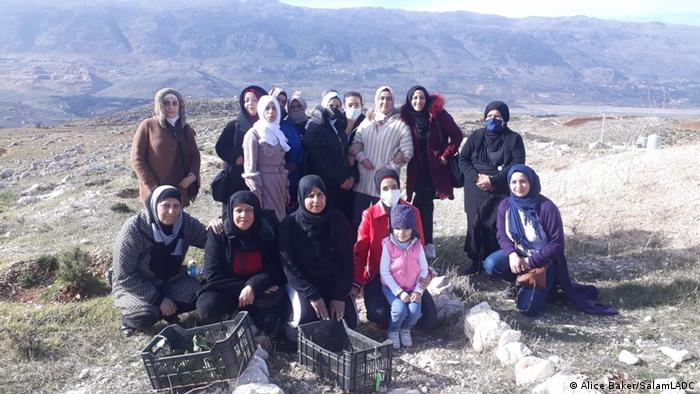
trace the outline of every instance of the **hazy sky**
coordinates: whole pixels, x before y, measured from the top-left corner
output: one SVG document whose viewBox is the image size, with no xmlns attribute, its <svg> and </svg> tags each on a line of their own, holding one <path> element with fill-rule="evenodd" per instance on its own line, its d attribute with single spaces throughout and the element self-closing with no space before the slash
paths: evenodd
<svg viewBox="0 0 700 394">
<path fill-rule="evenodd" d="M 441 0 L 437 1 L 393 0 L 378 1 L 366 0 L 337 1 L 329 0 L 281 0 L 282 2 L 293 5 L 318 8 L 373 7 L 397 8 L 420 11 L 454 11 L 459 10 L 517 18 L 529 16 L 543 16 L 548 17 L 582 15 L 599 18 L 627 21 L 656 21 L 675 24 L 687 24 L 700 26 L 700 0 L 590 0 L 567 1 L 521 0 Z"/>
</svg>

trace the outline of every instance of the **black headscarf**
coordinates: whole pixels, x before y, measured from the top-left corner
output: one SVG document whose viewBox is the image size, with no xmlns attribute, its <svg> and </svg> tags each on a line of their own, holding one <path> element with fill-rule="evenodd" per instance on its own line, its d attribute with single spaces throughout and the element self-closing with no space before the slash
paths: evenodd
<svg viewBox="0 0 700 394">
<path fill-rule="evenodd" d="M 227 204 L 227 208 L 224 220 L 224 226 L 225 234 L 231 239 L 235 239 L 240 245 L 240 249 L 243 251 L 259 250 L 261 246 L 261 227 L 262 215 L 259 201 L 255 194 L 247 190 L 243 190 L 235 193 L 230 197 Z M 254 213 L 254 221 L 250 228 L 244 231 L 240 229 L 234 224 L 233 217 L 233 208 L 240 204 L 245 204 L 253 207 Z"/>
<path fill-rule="evenodd" d="M 419 137 L 424 140 L 427 139 L 429 122 L 429 115 L 428 113 L 430 105 L 430 96 L 427 90 L 423 86 L 415 85 L 408 90 L 405 104 L 409 113 L 413 119 L 416 131 Z M 425 105 L 421 111 L 415 111 L 411 103 L 413 95 L 418 90 L 422 91 L 425 97 L 426 102 Z"/>
<path fill-rule="evenodd" d="M 375 173 L 374 179 L 377 193 L 381 193 L 381 181 L 385 178 L 389 177 L 395 179 L 398 185 L 400 185 L 400 181 L 399 174 L 395 170 L 388 168 L 385 167 L 378 169 Z"/>
<path fill-rule="evenodd" d="M 239 96 L 240 114 L 243 114 L 248 121 L 252 125 L 259 118 L 260 114 L 254 117 L 250 115 L 245 108 L 244 103 L 245 94 L 250 91 L 254 93 L 258 100 L 263 96 L 267 95 L 267 91 L 261 87 L 256 85 L 249 85 L 242 90 Z"/>
<path fill-rule="evenodd" d="M 486 149 L 482 149 L 481 154 L 481 159 L 485 162 L 489 162 L 488 153 L 487 151 L 494 152 L 501 151 L 504 140 L 504 135 L 508 132 L 507 123 L 509 120 L 509 108 L 503 101 L 491 101 L 486 107 L 484 111 L 484 119 L 491 110 L 495 109 L 499 111 L 503 119 L 503 131 L 499 133 L 489 132 L 485 132 L 485 139 Z"/>
<path fill-rule="evenodd" d="M 332 211 L 329 200 L 326 198 L 326 205 L 324 209 L 321 213 L 317 214 L 312 213 L 307 210 L 304 203 L 305 198 L 309 195 L 314 188 L 317 188 L 327 196 L 326 186 L 320 177 L 316 175 L 306 175 L 300 179 L 298 189 L 298 207 L 295 214 L 295 218 L 300 227 L 311 236 L 312 239 L 317 238 L 322 232 L 324 225 L 330 216 Z"/>
</svg>

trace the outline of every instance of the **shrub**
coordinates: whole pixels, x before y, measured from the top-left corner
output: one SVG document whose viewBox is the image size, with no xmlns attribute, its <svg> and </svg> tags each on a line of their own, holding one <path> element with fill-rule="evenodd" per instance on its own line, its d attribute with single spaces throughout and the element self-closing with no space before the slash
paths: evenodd
<svg viewBox="0 0 700 394">
<path fill-rule="evenodd" d="M 106 285 L 98 278 L 93 275 L 91 271 L 91 267 L 92 259 L 89 253 L 76 246 L 69 249 L 61 254 L 59 258 L 59 267 L 56 276 L 57 290 L 65 295 L 80 295 L 80 298 L 96 295 L 103 295 L 106 291 Z"/>
<path fill-rule="evenodd" d="M 48 284 L 54 277 L 59 265 L 58 260 L 54 255 L 42 255 L 35 260 L 24 265 L 20 271 L 18 272 L 17 279 L 19 285 L 24 288 L 29 288 L 38 286 L 44 284 Z"/>
<path fill-rule="evenodd" d="M 115 203 L 110 206 L 110 210 L 117 213 L 132 213 L 133 211 L 129 206 L 124 203 L 120 202 L 116 203 Z"/>
<path fill-rule="evenodd" d="M 5 351 L 12 355 L 12 358 L 23 361 L 33 361 L 41 358 L 49 353 L 50 347 L 43 341 L 41 336 L 35 328 L 28 328 L 24 330 L 9 328 L 0 329 L 0 337 L 4 338 L 0 343 Z"/>
</svg>

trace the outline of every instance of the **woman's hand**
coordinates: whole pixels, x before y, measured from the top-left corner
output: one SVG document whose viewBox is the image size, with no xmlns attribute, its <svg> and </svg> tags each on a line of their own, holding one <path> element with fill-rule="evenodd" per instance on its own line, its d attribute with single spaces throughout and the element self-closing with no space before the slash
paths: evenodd
<svg viewBox="0 0 700 394">
<path fill-rule="evenodd" d="M 422 298 L 422 294 L 414 291 L 413 293 L 412 291 L 410 298 L 410 302 L 415 303 L 420 303 Z"/>
<path fill-rule="evenodd" d="M 411 298 L 410 299 L 410 295 L 404 291 L 402 291 L 399 296 L 399 297 L 403 303 L 409 303 Z"/>
<path fill-rule="evenodd" d="M 270 294 L 278 290 L 279 288 L 279 286 L 277 285 L 273 285 L 269 287 L 263 292 L 266 294 Z"/>
<path fill-rule="evenodd" d="M 344 190 L 350 190 L 354 185 L 354 177 L 348 177 L 340 186 L 341 189 Z"/>
<path fill-rule="evenodd" d="M 242 290 L 239 296 L 239 307 L 243 308 L 249 305 L 253 304 L 253 303 L 255 299 L 254 291 L 250 285 L 246 285 Z"/>
<path fill-rule="evenodd" d="M 315 312 L 317 317 L 322 320 L 329 320 L 329 315 L 325 302 L 323 298 L 319 298 L 319 299 L 311 301 L 310 302 L 311 305 Z"/>
<path fill-rule="evenodd" d="M 443 165 L 447 166 L 448 162 L 448 159 L 442 156 L 440 156 L 440 160 Z"/>
<path fill-rule="evenodd" d="M 178 186 L 182 189 L 186 189 L 193 183 L 197 180 L 196 176 L 192 173 L 189 173 L 186 177 L 181 180 Z"/>
<path fill-rule="evenodd" d="M 375 169 L 375 167 L 371 161 L 367 158 L 365 158 L 365 159 L 361 161 L 361 164 L 366 170 L 371 171 Z"/>
<path fill-rule="evenodd" d="M 176 314 L 177 310 L 177 306 L 175 304 L 171 299 L 167 298 L 163 298 L 163 299 L 160 304 L 159 308 L 161 312 L 162 315 L 168 317 Z"/>
<path fill-rule="evenodd" d="M 331 300 L 330 305 L 330 317 L 334 319 L 339 321 L 343 319 L 344 317 L 345 307 L 345 303 L 344 301 L 336 300 Z"/>
<path fill-rule="evenodd" d="M 426 289 L 429 285 L 433 278 L 433 273 L 431 269 L 428 269 L 428 275 L 424 278 L 419 277 L 417 280 L 418 284 L 423 288 Z"/>
<path fill-rule="evenodd" d="M 224 233 L 223 221 L 220 217 L 214 219 L 210 221 L 206 228 L 206 230 L 212 230 L 215 234 L 220 235 Z"/>
<path fill-rule="evenodd" d="M 481 190 L 485 191 L 489 191 L 493 190 L 493 186 L 491 182 L 490 176 L 483 174 L 479 174 L 477 179 L 476 186 L 480 188 Z"/>
<path fill-rule="evenodd" d="M 401 165 L 407 164 L 408 161 L 407 161 L 405 156 L 403 152 L 402 151 L 398 151 L 395 155 L 392 160 L 395 164 L 400 166 Z"/>
<path fill-rule="evenodd" d="M 523 273 L 529 269 L 528 265 L 525 259 L 520 256 L 516 252 L 509 254 L 509 265 L 512 273 L 519 274 Z"/>
<path fill-rule="evenodd" d="M 244 163 L 244 157 L 242 155 L 237 158 L 236 157 L 235 164 L 238 165 L 243 165 Z"/>
</svg>

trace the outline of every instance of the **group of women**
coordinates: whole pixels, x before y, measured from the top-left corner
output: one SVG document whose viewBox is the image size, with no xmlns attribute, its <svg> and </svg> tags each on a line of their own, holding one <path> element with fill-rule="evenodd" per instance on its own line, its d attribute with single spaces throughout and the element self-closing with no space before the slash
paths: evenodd
<svg viewBox="0 0 700 394">
<path fill-rule="evenodd" d="M 226 198 L 222 206 L 221 222 L 214 221 L 207 227 L 182 210 L 198 196 L 200 160 L 193 129 L 186 122 L 183 97 L 173 89 L 163 89 L 156 94 L 154 118 L 143 121 L 136 132 L 130 157 L 139 181 L 144 211 L 125 222 L 116 240 L 113 264 L 113 296 L 123 318 L 122 331 L 127 334 L 146 329 L 162 318 L 172 322 L 179 313 L 195 310 L 202 322 L 220 321 L 238 310 L 247 310 L 258 327 L 269 333 L 319 319 L 343 319 L 353 328 L 358 321 L 355 299 L 362 292 L 368 320 L 384 327 L 393 325 L 396 296 L 386 293 L 384 276 L 380 281 L 380 260 L 393 231 L 391 223 L 410 223 L 413 242 L 419 241 L 429 262 L 437 256 L 433 243 L 433 199 L 454 199 L 449 160 L 458 160 L 464 179 L 464 208 L 467 215 L 467 235 L 464 248 L 473 264 L 461 271 L 472 274 L 482 271 L 510 282 L 539 274 L 536 285 L 519 285 L 515 296 L 518 309 L 529 316 L 541 312 L 554 289 L 560 287 L 575 307 L 589 313 L 613 314 L 615 309 L 592 303 L 598 294 L 594 286 L 580 286 L 570 280 L 565 256 L 561 218 L 555 203 L 540 194 L 539 177 L 525 162 L 523 138 L 508 127 L 509 110 L 506 104 L 495 100 L 484 109 L 484 127 L 472 132 L 460 152 L 462 132 L 444 107 L 444 98 L 419 86 L 410 88 L 400 109 L 395 108 L 393 90 L 385 85 L 376 90 L 374 108 L 364 114 L 362 96 L 353 90 L 342 97 L 334 89 L 323 93 L 321 103 L 307 117 L 307 104 L 298 91 L 289 98 L 281 88 L 274 88 L 269 94 L 254 84 L 243 89 L 239 97 L 240 114 L 225 126 L 215 149 L 225 163 Z M 189 245 L 205 249 L 204 282 L 188 276 L 183 263 Z M 437 317 L 430 293 L 422 290 L 410 299 L 421 304 L 418 325 L 429 329 L 437 324 Z M 407 165 L 406 199 L 401 199 L 400 167 Z M 426 288 L 432 275 L 418 277 L 416 288 Z M 394 221 L 392 210 L 399 205 L 402 217 Z"/>
</svg>

